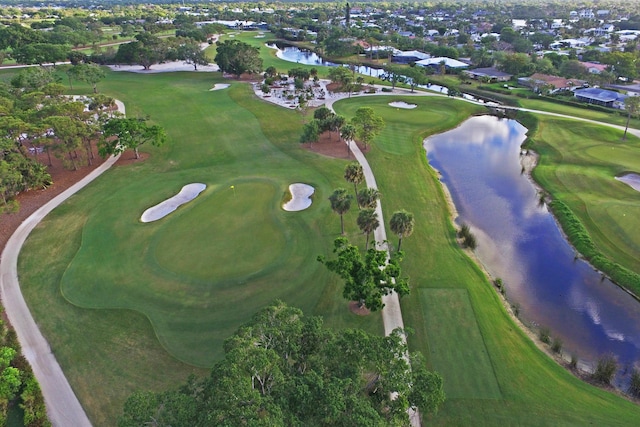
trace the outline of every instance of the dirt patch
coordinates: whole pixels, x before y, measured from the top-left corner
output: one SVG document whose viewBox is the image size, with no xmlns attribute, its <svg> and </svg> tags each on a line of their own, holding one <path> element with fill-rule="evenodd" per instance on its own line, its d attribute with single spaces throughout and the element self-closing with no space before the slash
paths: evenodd
<svg viewBox="0 0 640 427">
<path fill-rule="evenodd" d="M 8 240 L 23 221 L 39 208 L 77 182 L 104 162 L 102 158 L 97 155 L 97 148 L 94 143 L 92 148 L 95 157 L 92 161 L 92 165 L 79 167 L 77 171 L 69 170 L 64 168 L 61 160 L 53 156 L 51 158 L 51 165 L 47 169 L 52 177 L 53 185 L 45 189 L 33 189 L 20 194 L 16 198 L 20 206 L 18 212 L 0 214 L 0 252 L 3 250 Z M 141 159 L 135 159 L 134 151 L 127 151 L 121 155 L 116 165 L 121 166 L 133 163 L 141 162 L 148 158 L 148 153 L 141 153 Z M 39 155 L 39 161 L 44 164 L 48 165 L 48 156 L 44 153 Z"/>
<path fill-rule="evenodd" d="M 341 86 L 340 84 L 335 82 L 332 82 L 326 85 L 327 91 L 332 92 L 339 92 L 341 88 Z"/>
<path fill-rule="evenodd" d="M 315 153 L 329 157 L 335 158 L 356 160 L 353 154 L 349 152 L 347 144 L 338 136 L 336 132 L 324 132 L 320 137 L 318 142 L 312 143 L 301 144 L 302 148 Z M 368 145 L 365 149 L 364 144 L 357 142 L 357 144 L 361 151 L 366 154 L 370 148 Z"/>
<path fill-rule="evenodd" d="M 360 306 L 358 301 L 350 301 L 349 304 L 349 310 L 353 313 L 360 316 L 365 316 L 370 314 L 371 312 L 369 309 L 364 306 Z"/>
<path fill-rule="evenodd" d="M 120 157 L 117 161 L 114 166 L 124 166 L 132 164 L 144 162 L 145 160 L 149 158 L 149 153 L 142 153 L 144 152 L 139 153 L 140 158 L 136 158 L 134 151 L 125 151 Z"/>
<path fill-rule="evenodd" d="M 263 77 L 262 74 L 255 74 L 243 73 L 238 79 L 238 76 L 226 73 L 224 73 L 223 76 L 226 79 L 238 81 L 251 82 L 261 82 Z"/>
<path fill-rule="evenodd" d="M 105 160 L 96 155 L 98 149 L 94 146 L 92 147 L 95 157 L 92 161 L 93 165 L 79 167 L 77 171 L 69 170 L 64 168 L 61 160 L 51 155 L 51 165 L 47 169 L 52 178 L 53 184 L 46 189 L 34 189 L 18 194 L 16 198 L 20 206 L 18 212 L 0 214 L 0 251 L 3 250 L 9 238 L 26 218 L 30 216 L 33 212 L 81 179 L 102 164 Z M 44 153 L 38 156 L 41 163 L 48 165 L 48 156 Z"/>
</svg>

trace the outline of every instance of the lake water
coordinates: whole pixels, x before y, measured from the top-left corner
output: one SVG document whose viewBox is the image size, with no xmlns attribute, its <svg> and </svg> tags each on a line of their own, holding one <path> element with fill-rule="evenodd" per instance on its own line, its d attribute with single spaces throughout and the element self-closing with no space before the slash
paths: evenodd
<svg viewBox="0 0 640 427">
<path fill-rule="evenodd" d="M 293 46 L 289 46 L 282 44 L 267 44 L 267 47 L 278 50 L 276 56 L 281 59 L 287 61 L 307 65 L 330 66 L 347 66 L 345 65 L 326 61 L 314 52 Z M 366 66 L 357 66 L 355 72 L 372 77 L 379 77 L 386 73 L 383 71 L 385 70 Z"/>
<path fill-rule="evenodd" d="M 621 386 L 629 380 L 624 374 L 624 368 L 640 360 L 640 303 L 610 281 L 605 279 L 584 261 L 575 259 L 575 252 L 565 239 L 553 217 L 544 205 L 539 204 L 537 190 L 527 176 L 521 173 L 521 144 L 525 138 L 526 129 L 515 121 L 489 116 L 472 117 L 454 130 L 430 138 L 424 142 L 429 163 L 441 173 L 441 180 L 448 187 L 459 215 L 457 222 L 469 224 L 478 241 L 477 256 L 492 276 L 504 280 L 508 301 L 520 305 L 520 317 L 529 323 L 549 328 L 553 337 L 559 337 L 563 342 L 563 351 L 567 354 L 577 354 L 581 360 L 590 363 L 605 353 L 613 353 L 618 359 L 621 368 L 615 384 Z"/>
<path fill-rule="evenodd" d="M 276 56 L 281 59 L 287 61 L 307 65 L 330 66 L 348 66 L 327 61 L 312 51 L 280 43 L 265 44 L 268 48 L 277 49 Z M 383 78 L 386 73 L 383 69 L 365 66 L 357 66 L 354 71 L 363 75 L 372 77 Z M 444 94 L 448 94 L 448 88 L 433 84 L 426 85 L 417 85 L 417 87 L 437 92 Z M 477 101 L 476 97 L 466 94 L 462 95 L 467 99 Z"/>
</svg>

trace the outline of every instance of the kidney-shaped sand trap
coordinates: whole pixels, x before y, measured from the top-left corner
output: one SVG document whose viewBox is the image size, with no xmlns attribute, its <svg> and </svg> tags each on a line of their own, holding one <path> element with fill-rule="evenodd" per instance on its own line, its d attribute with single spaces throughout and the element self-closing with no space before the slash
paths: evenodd
<svg viewBox="0 0 640 427">
<path fill-rule="evenodd" d="M 405 102 L 399 101 L 401 102 L 392 102 L 387 105 L 398 108 L 409 109 L 413 109 L 417 107 L 417 105 L 415 104 L 409 104 Z"/>
<path fill-rule="evenodd" d="M 210 91 L 220 90 L 228 88 L 231 85 L 229 84 L 225 84 L 217 83 L 219 84 L 215 84 L 214 87 L 211 88 Z"/>
<path fill-rule="evenodd" d="M 144 211 L 140 219 L 144 223 L 156 221 L 166 216 L 176 210 L 180 206 L 193 200 L 206 188 L 206 185 L 201 183 L 194 183 L 183 186 L 179 193 L 172 197 Z"/>
<path fill-rule="evenodd" d="M 289 190 L 292 196 L 292 199 L 283 205 L 283 209 L 287 211 L 300 211 L 305 209 L 309 207 L 312 203 L 311 197 L 315 191 L 314 187 L 306 184 L 300 183 L 294 183 L 289 186 Z"/>
<path fill-rule="evenodd" d="M 628 185 L 637 191 L 640 191 L 640 175 L 633 173 L 630 173 L 620 176 L 614 178 Z"/>
</svg>

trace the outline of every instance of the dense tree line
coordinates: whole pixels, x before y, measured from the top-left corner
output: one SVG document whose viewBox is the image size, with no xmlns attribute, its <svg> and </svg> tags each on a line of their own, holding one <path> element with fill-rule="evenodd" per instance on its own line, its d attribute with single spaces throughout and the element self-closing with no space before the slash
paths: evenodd
<svg viewBox="0 0 640 427">
<path fill-rule="evenodd" d="M 66 167 L 74 170 L 93 161 L 95 155 L 91 142 L 97 140 L 101 134 L 103 125 L 110 117 L 115 107 L 113 99 L 99 94 L 85 101 L 75 100 L 63 95 L 65 88 L 52 68 L 33 67 L 24 69 L 13 78 L 10 85 L 0 84 L 0 211 L 18 208 L 14 198 L 18 193 L 34 188 L 42 188 L 51 184 L 51 179 L 46 166 L 51 164 L 52 156 L 58 157 Z M 90 71 L 78 71 L 80 78 L 96 83 L 91 77 L 87 77 Z M 85 64 L 82 67 L 96 67 Z"/>
<path fill-rule="evenodd" d="M 25 427 L 41 427 L 50 426 L 47 416 L 44 400 L 38 383 L 26 359 L 21 355 L 20 346 L 14 331 L 6 327 L 5 323 L 0 320 L 0 425 L 6 425 L 8 412 L 12 406 L 19 405 L 24 412 L 23 422 Z"/>
<path fill-rule="evenodd" d="M 409 353 L 401 330 L 396 330 L 388 337 L 374 336 L 361 330 L 347 329 L 335 331 L 324 328 L 321 317 L 307 317 L 298 309 L 276 302 L 258 313 L 224 343 L 225 357 L 213 367 L 210 376 L 202 380 L 191 379 L 176 390 L 159 393 L 139 391 L 130 396 L 124 407 L 124 413 L 117 424 L 121 427 L 146 425 L 197 426 L 284 425 L 291 426 L 375 426 L 408 425 L 407 408 L 419 408 L 424 415 L 436 411 L 445 398 L 440 375 L 427 370 L 423 356 L 418 353 Z"/>
</svg>

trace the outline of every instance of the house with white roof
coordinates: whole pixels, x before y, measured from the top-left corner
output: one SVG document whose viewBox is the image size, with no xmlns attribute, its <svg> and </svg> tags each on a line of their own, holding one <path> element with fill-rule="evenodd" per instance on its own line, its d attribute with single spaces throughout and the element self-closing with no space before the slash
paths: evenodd
<svg viewBox="0 0 640 427">
<path fill-rule="evenodd" d="M 430 58 L 419 61 L 416 62 L 416 65 L 423 67 L 430 67 L 438 69 L 443 66 L 447 69 L 461 69 L 468 68 L 469 64 L 451 58 L 445 57 L 436 57 L 434 58 Z"/>
</svg>

